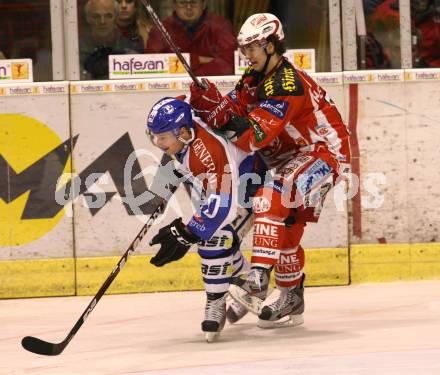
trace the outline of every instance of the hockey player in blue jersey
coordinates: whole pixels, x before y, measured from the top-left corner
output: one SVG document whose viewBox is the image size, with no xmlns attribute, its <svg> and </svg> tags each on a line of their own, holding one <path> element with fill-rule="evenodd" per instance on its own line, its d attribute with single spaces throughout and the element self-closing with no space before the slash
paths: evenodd
<svg viewBox="0 0 440 375">
<path fill-rule="evenodd" d="M 242 195 L 243 186 L 239 186 L 241 175 L 254 172 L 256 155 L 248 155 L 209 129 L 202 120 L 195 116 L 189 104 L 182 99 L 166 97 L 157 102 L 150 111 L 147 123 L 147 131 L 153 144 L 177 160 L 177 172 L 203 192 L 202 204 L 187 224 L 183 223 L 181 217 L 160 229 L 158 233 L 151 241 L 152 245 L 160 245 L 160 249 L 150 262 L 159 267 L 183 257 L 193 244 L 197 244 L 199 254 L 201 258 L 201 267 L 207 298 L 202 328 L 208 342 L 213 341 L 222 329 L 227 315 L 229 320 L 233 322 L 241 318 L 247 311 L 237 303 L 231 305 L 226 314 L 226 298 L 231 278 L 246 272 L 249 265 L 239 250 L 243 229 L 251 213 L 238 207 L 248 199 Z"/>
</svg>

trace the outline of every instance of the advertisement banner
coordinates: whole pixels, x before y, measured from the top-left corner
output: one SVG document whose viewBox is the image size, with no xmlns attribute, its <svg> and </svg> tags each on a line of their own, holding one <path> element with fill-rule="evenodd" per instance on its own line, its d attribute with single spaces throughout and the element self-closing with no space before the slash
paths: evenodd
<svg viewBox="0 0 440 375">
<path fill-rule="evenodd" d="M 0 84 L 7 83 L 33 82 L 33 74 L 32 59 L 11 59 L 1 60 L 0 58 Z"/>
<path fill-rule="evenodd" d="M 290 49 L 285 52 L 284 56 L 292 63 L 297 67 L 309 73 L 315 72 L 315 49 Z M 248 60 L 238 51 L 234 51 L 235 75 L 241 75 L 249 65 Z"/>
<path fill-rule="evenodd" d="M 172 53 L 167 53 L 163 54 L 140 54 L 110 55 L 109 58 L 109 79 L 127 79 L 140 78 L 163 77 L 187 76 L 187 73 L 177 56 Z M 189 64 L 189 54 L 185 53 L 183 55 Z"/>
<path fill-rule="evenodd" d="M 393 70 L 386 70 L 364 71 L 343 71 L 343 77 L 344 83 L 348 84 L 363 83 L 390 83 L 403 82 L 405 79 L 404 70 L 398 69 Z"/>
<path fill-rule="evenodd" d="M 440 69 L 438 68 L 431 68 L 427 69 L 406 69 L 405 72 L 405 81 L 433 81 L 440 80 Z"/>
</svg>

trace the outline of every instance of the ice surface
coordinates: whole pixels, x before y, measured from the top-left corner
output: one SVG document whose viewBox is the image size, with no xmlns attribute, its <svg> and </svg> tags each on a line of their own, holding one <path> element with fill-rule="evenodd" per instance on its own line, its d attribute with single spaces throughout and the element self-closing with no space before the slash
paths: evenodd
<svg viewBox="0 0 440 375">
<path fill-rule="evenodd" d="M 207 344 L 200 329 L 205 299 L 204 292 L 184 292 L 104 296 L 78 333 L 62 354 L 56 357 L 43 357 L 25 351 L 20 344 L 22 336 L 31 335 L 52 342 L 62 341 L 90 301 L 92 297 L 78 297 L 6 300 L 0 300 L 0 374 L 115 374 L 216 374 L 228 375 L 233 374 L 369 374 L 440 374 L 440 281 L 425 281 L 332 287 L 306 288 L 306 303 L 305 324 L 301 327 L 272 330 L 263 330 L 256 327 L 256 317 L 249 314 L 242 321 L 233 326 L 227 324 L 219 342 Z"/>
</svg>

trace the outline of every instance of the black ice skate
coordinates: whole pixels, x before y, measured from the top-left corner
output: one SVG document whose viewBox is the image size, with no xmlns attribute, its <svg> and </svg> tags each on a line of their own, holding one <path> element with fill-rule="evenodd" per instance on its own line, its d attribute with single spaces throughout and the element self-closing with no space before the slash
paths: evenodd
<svg viewBox="0 0 440 375">
<path fill-rule="evenodd" d="M 233 300 L 227 309 L 226 313 L 226 317 L 229 323 L 232 324 L 236 323 L 246 315 L 248 311 L 244 306 L 239 303 Z"/>
<path fill-rule="evenodd" d="M 226 316 L 226 299 L 227 293 L 207 293 L 207 300 L 205 308 L 205 315 L 204 320 L 201 325 L 202 330 L 205 334 L 206 341 L 209 343 L 215 341 L 218 337 L 225 324 Z"/>
<path fill-rule="evenodd" d="M 270 270 L 261 268 L 252 268 L 247 278 L 247 279 L 236 278 L 232 280 L 229 289 L 229 293 L 233 299 L 242 305 L 248 310 L 257 315 L 261 313 L 262 305 L 268 293 Z"/>
<path fill-rule="evenodd" d="M 262 308 L 257 326 L 261 328 L 268 328 L 291 327 L 300 325 L 304 323 L 303 313 L 304 311 L 304 280 L 305 276 L 303 276 L 300 286 L 288 288 L 280 288 L 281 292 L 279 298 L 271 304 Z"/>
</svg>

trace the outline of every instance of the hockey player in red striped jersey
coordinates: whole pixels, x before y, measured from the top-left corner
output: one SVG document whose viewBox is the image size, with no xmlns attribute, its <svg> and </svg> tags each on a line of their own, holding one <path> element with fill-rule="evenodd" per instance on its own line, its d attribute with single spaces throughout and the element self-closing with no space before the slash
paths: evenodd
<svg viewBox="0 0 440 375">
<path fill-rule="evenodd" d="M 233 91 L 223 98 L 214 84 L 206 80 L 207 90 L 191 85 L 191 105 L 210 127 L 220 129 L 242 149 L 247 152 L 257 151 L 274 173 L 274 178 L 258 190 L 253 207 L 255 218 L 252 269 L 247 280 L 229 288 L 231 295 L 259 315 L 259 327 L 267 328 L 283 325 L 284 320 L 293 325 L 301 324 L 303 320 L 304 251 L 300 243 L 307 222 L 317 222 L 325 196 L 343 171 L 347 171 L 351 160 L 348 131 L 334 103 L 317 83 L 303 71 L 292 65 L 283 55 L 285 51 L 283 30 L 280 20 L 272 14 L 263 13 L 250 16 L 242 26 L 237 39 L 240 48 L 250 64 Z M 267 289 L 270 272 L 274 268 L 276 284 L 281 291 L 279 299 L 262 309 L 263 290 Z"/>
<path fill-rule="evenodd" d="M 153 106 L 148 117 L 147 130 L 153 144 L 178 161 L 177 172 L 203 194 L 202 203 L 189 222 L 185 225 L 180 217 L 161 229 L 151 241 L 151 245 L 159 244 L 160 248 L 156 255 L 151 259 L 151 263 L 159 267 L 183 257 L 192 245 L 197 243 L 207 298 L 205 310 L 205 318 L 201 325 L 208 342 L 212 342 L 223 328 L 226 316 L 231 323 L 242 317 L 248 311 L 235 302 L 226 310 L 226 297 L 231 278 L 249 271 L 249 264 L 240 251 L 240 243 L 245 232 L 246 220 L 252 225 L 250 219 L 251 212 L 239 207 L 240 203 L 244 203 L 249 200 L 243 193 L 247 186 L 239 186 L 240 176 L 254 171 L 256 156 L 247 154 L 209 129 L 202 120 L 194 116 L 189 104 L 180 98 L 165 97 Z"/>
</svg>

